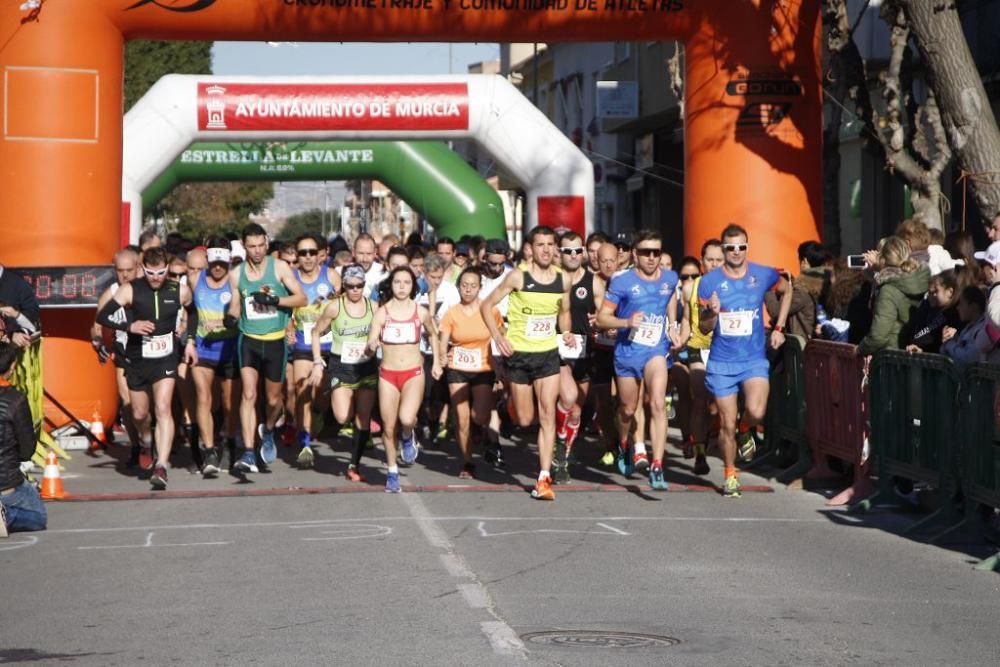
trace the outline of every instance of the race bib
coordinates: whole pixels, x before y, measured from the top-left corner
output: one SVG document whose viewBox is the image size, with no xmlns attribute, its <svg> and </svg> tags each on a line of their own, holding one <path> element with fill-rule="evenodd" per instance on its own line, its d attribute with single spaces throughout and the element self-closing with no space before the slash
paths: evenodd
<svg viewBox="0 0 1000 667">
<path fill-rule="evenodd" d="M 752 333 L 752 324 L 754 317 L 753 311 L 731 311 L 729 312 L 719 312 L 720 330 L 721 336 L 741 337 L 750 336 Z"/>
<path fill-rule="evenodd" d="M 573 338 L 575 339 L 576 343 L 575 347 L 570 348 L 566 343 L 563 336 L 558 336 L 558 349 L 561 358 L 568 360 L 581 358 L 585 356 L 586 346 L 586 340 L 584 336 L 574 334 Z"/>
<path fill-rule="evenodd" d="M 303 333 L 304 341 L 307 346 L 311 346 L 312 342 L 312 333 L 316 326 L 315 322 L 303 323 Z M 328 330 L 324 335 L 320 337 L 320 344 L 331 344 L 333 341 L 333 337 L 332 330 Z"/>
<path fill-rule="evenodd" d="M 362 362 L 366 357 L 365 353 L 366 347 L 366 343 L 362 341 L 344 341 L 341 345 L 341 363 L 347 365 L 353 365 Z"/>
<path fill-rule="evenodd" d="M 142 357 L 146 359 L 159 359 L 169 356 L 173 351 L 173 333 L 169 333 L 157 336 L 144 336 L 142 344 Z"/>
<path fill-rule="evenodd" d="M 462 371 L 478 371 L 482 369 L 483 365 L 482 353 L 481 349 L 466 348 L 457 346 L 452 348 L 452 352 L 451 369 Z"/>
<path fill-rule="evenodd" d="M 527 338 L 538 339 L 550 338 L 556 334 L 556 322 L 557 318 L 554 314 L 550 316 L 529 316 L 527 319 L 525 334 Z"/>
<path fill-rule="evenodd" d="M 649 347 L 654 347 L 659 344 L 662 338 L 664 325 L 663 322 L 646 322 L 644 321 L 632 329 L 630 335 L 630 339 L 632 343 Z"/>
<path fill-rule="evenodd" d="M 416 332 L 416 328 L 413 322 L 391 322 L 384 325 L 382 336 L 383 342 L 391 344 L 412 344 L 418 342 Z"/>
<path fill-rule="evenodd" d="M 247 296 L 244 302 L 244 310 L 247 320 L 253 321 L 269 319 L 277 316 L 278 311 L 276 306 L 267 306 L 256 303 L 252 296 Z"/>
</svg>

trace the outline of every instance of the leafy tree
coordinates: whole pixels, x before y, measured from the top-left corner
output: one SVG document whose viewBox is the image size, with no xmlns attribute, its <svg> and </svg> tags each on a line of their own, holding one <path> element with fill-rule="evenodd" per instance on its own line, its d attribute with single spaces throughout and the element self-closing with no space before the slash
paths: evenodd
<svg viewBox="0 0 1000 667">
<path fill-rule="evenodd" d="M 211 42 L 133 40 L 126 44 L 124 68 L 125 111 L 129 109 L 163 76 L 170 73 L 185 74 L 211 74 Z"/>
<path fill-rule="evenodd" d="M 247 223 L 250 213 L 260 213 L 273 196 L 273 183 L 200 183 L 182 184 L 160 202 L 152 213 L 171 221 L 171 227 L 188 238 L 200 240 L 211 234 L 237 230 Z M 135 40 L 127 43 L 124 74 L 125 108 L 129 109 L 163 76 L 170 73 L 187 74 L 210 74 L 212 42 L 164 41 Z"/>
<path fill-rule="evenodd" d="M 271 183 L 249 182 L 239 183 L 227 182 L 223 183 L 197 183 L 181 184 L 157 205 L 153 214 L 174 220 L 175 231 L 190 239 L 200 241 L 211 235 L 238 231 L 248 222 L 250 214 L 260 213 L 271 198 L 273 188 Z"/>
<path fill-rule="evenodd" d="M 324 211 L 317 209 L 313 209 L 289 217 L 277 236 L 278 240 L 291 241 L 304 234 L 318 234 L 322 236 L 329 231 L 330 220 L 325 227 L 324 223 Z M 333 228 L 339 228 L 338 222 L 339 214 L 332 211 L 328 214 L 333 216 Z"/>
</svg>

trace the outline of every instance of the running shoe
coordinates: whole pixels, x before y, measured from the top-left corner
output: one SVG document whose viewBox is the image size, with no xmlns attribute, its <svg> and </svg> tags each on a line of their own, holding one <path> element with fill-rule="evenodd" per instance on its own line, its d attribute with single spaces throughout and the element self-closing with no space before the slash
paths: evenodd
<svg viewBox="0 0 1000 667">
<path fill-rule="evenodd" d="M 696 455 L 693 471 L 695 475 L 706 475 L 711 471 L 706 458 L 704 453 Z"/>
<path fill-rule="evenodd" d="M 348 481 L 355 482 L 364 482 L 365 480 L 359 472 L 357 466 L 350 464 L 345 475 Z"/>
<path fill-rule="evenodd" d="M 488 446 L 484 454 L 484 458 L 488 464 L 499 469 L 505 467 L 505 461 L 501 447 L 498 442 Z"/>
<path fill-rule="evenodd" d="M 555 495 L 551 487 L 551 480 L 548 476 L 537 481 L 535 487 L 531 493 L 532 498 L 542 500 L 548 500 L 550 501 L 555 499 Z"/>
<path fill-rule="evenodd" d="M 683 459 L 690 459 L 695 457 L 695 445 L 693 441 L 688 440 L 682 445 Z"/>
<path fill-rule="evenodd" d="M 410 435 L 402 439 L 401 455 L 403 462 L 408 465 L 413 464 L 416 460 L 419 452 L 416 441 L 416 436 L 414 431 L 411 431 Z"/>
<path fill-rule="evenodd" d="M 7 527 L 6 518 L 6 507 L 0 502 L 0 538 L 7 538 L 9 535 Z"/>
<path fill-rule="evenodd" d="M 649 468 L 649 474 L 650 486 L 655 490 L 661 490 L 666 491 L 668 488 L 668 484 L 665 479 L 662 467 L 657 466 Z"/>
<path fill-rule="evenodd" d="M 256 454 L 250 450 L 245 450 L 241 457 L 237 461 L 234 466 L 234 470 L 245 473 L 258 473 L 259 471 Z"/>
<path fill-rule="evenodd" d="M 150 479 L 151 484 L 154 489 L 161 490 L 165 489 L 167 485 L 167 472 L 165 467 L 160 464 L 156 464 L 153 469 L 153 473 Z"/>
<path fill-rule="evenodd" d="M 353 423 L 349 424 L 345 424 L 340 428 L 339 435 L 348 438 L 353 438 L 354 434 L 354 427 Z"/>
<path fill-rule="evenodd" d="M 461 470 L 458 475 L 459 479 L 475 479 L 475 466 L 472 462 L 468 462 L 463 465 Z"/>
<path fill-rule="evenodd" d="M 570 482 L 570 476 L 568 470 L 568 464 L 566 458 L 566 440 L 557 436 L 554 452 L 554 458 L 552 467 L 553 479 L 554 483 L 559 484 L 564 484 Z"/>
<path fill-rule="evenodd" d="M 611 451 L 606 451 L 603 455 L 600 461 L 602 465 L 610 467 L 614 465 L 616 460 L 615 452 Z"/>
<path fill-rule="evenodd" d="M 671 421 L 676 419 L 677 415 L 675 403 L 674 398 L 672 394 L 667 394 L 665 401 L 665 406 L 667 415 L 667 419 Z"/>
<path fill-rule="evenodd" d="M 559 484 L 569 484 L 572 480 L 568 467 L 568 461 L 562 461 L 560 462 L 553 462 L 552 470 L 554 483 Z"/>
<path fill-rule="evenodd" d="M 314 453 L 311 447 L 307 443 L 307 445 L 302 446 L 297 457 L 296 462 L 299 467 L 303 469 L 308 469 L 313 467 L 314 463 Z"/>
<path fill-rule="evenodd" d="M 138 457 L 138 465 L 141 471 L 149 471 L 152 469 L 154 464 L 151 447 L 140 447 Z"/>
<path fill-rule="evenodd" d="M 722 493 L 723 497 L 741 497 L 741 486 L 738 477 L 734 476 L 727 477 L 723 486 Z"/>
<path fill-rule="evenodd" d="M 650 464 L 648 456 L 645 452 L 637 452 L 633 458 L 633 464 L 634 470 L 640 474 L 644 474 L 649 468 Z"/>
<path fill-rule="evenodd" d="M 748 462 L 752 460 L 756 452 L 756 441 L 751 431 L 741 433 L 737 436 L 738 454 L 738 459 L 742 462 Z"/>
<path fill-rule="evenodd" d="M 271 464 L 277 459 L 277 449 L 274 434 L 274 429 L 267 430 L 264 424 L 259 424 L 258 429 L 258 433 L 261 439 L 261 459 L 266 464 Z"/>
<path fill-rule="evenodd" d="M 617 466 L 620 473 L 626 477 L 631 476 L 634 471 L 633 450 L 633 446 L 629 443 L 624 446 L 619 448 L 617 459 Z"/>
<path fill-rule="evenodd" d="M 220 473 L 220 455 L 217 447 L 204 450 L 203 459 L 203 466 L 201 471 L 204 478 L 214 478 Z"/>
<path fill-rule="evenodd" d="M 447 422 L 440 424 L 436 433 L 434 436 L 434 440 L 436 444 L 441 444 L 445 443 L 448 439 L 449 435 L 449 431 L 448 427 Z"/>
<path fill-rule="evenodd" d="M 386 489 L 386 493 L 400 493 L 401 491 L 400 481 L 398 472 L 390 472 L 387 474 Z"/>
</svg>

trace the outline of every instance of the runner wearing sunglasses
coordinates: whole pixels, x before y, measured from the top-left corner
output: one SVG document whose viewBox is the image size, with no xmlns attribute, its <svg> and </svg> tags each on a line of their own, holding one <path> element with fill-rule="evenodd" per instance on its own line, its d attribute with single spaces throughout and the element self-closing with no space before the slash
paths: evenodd
<svg viewBox="0 0 1000 667">
<path fill-rule="evenodd" d="M 783 277 L 776 269 L 747 261 L 748 235 L 742 227 L 731 223 L 722 233 L 723 265 L 702 277 L 697 292 L 701 309 L 699 327 L 703 334 L 713 333 L 706 373 L 706 385 L 718 404 L 721 423 L 719 442 L 725 466 L 724 497 L 740 497 L 741 490 L 735 467 L 737 450 L 736 435 L 739 391 L 744 393 L 744 421 L 748 431 L 741 448 L 744 459 L 752 458 L 754 446 L 752 433 L 764 417 L 769 391 L 769 363 L 767 359 L 764 324 L 762 317 L 764 296 L 767 291 L 777 288 L 783 293 L 779 312 L 770 335 L 770 345 L 777 350 L 784 342 L 784 330 L 792 300 L 790 277 Z"/>
<path fill-rule="evenodd" d="M 181 307 L 187 308 L 190 326 L 197 326 L 198 316 L 188 287 L 168 278 L 167 253 L 161 248 L 150 248 L 143 255 L 142 276 L 122 285 L 98 313 L 97 322 L 106 327 L 129 333 L 125 344 L 126 376 L 135 423 L 140 435 L 142 447 L 148 457 L 153 443 L 150 416 L 150 390 L 152 394 L 157 422 L 155 440 L 157 458 L 150 479 L 152 487 L 163 490 L 167 484 L 167 466 L 174 436 L 175 424 L 172 413 L 172 403 L 181 351 L 176 332 Z M 183 349 L 183 359 L 192 366 L 198 362 L 194 338 L 188 337 Z M 119 309 L 125 309 L 125 319 L 114 315 Z"/>
<path fill-rule="evenodd" d="M 215 384 L 218 379 L 224 427 L 231 466 L 235 464 L 235 437 L 237 425 L 237 416 L 234 404 L 234 384 L 238 384 L 237 353 L 238 333 L 234 319 L 227 322 L 226 314 L 229 303 L 239 295 L 234 293 L 229 278 L 231 255 L 229 241 L 221 237 L 209 239 L 206 253 L 208 270 L 188 274 L 198 315 L 197 325 L 188 321 L 189 335 L 194 336 L 199 363 L 191 369 L 197 396 L 196 414 L 203 445 L 201 473 L 207 478 L 216 477 L 220 471 L 221 456 L 215 442 L 216 427 L 213 420 Z"/>
<path fill-rule="evenodd" d="M 586 266 L 588 260 L 581 236 L 574 232 L 567 232 L 560 237 L 560 249 L 563 271 L 571 282 L 570 297 L 570 332 L 575 340 L 575 346 L 569 347 L 560 339 L 560 394 L 556 406 L 556 446 L 553 467 L 554 481 L 558 484 L 570 482 L 568 459 L 579 430 L 582 410 L 587 401 L 593 370 L 592 336 L 598 304 L 604 299 L 604 286 Z"/>
<path fill-rule="evenodd" d="M 373 305 L 365 296 L 365 270 L 360 264 L 350 264 L 342 268 L 343 297 L 327 300 L 313 330 L 311 384 L 315 389 L 323 386 L 324 368 L 328 368 L 329 386 L 332 390 L 331 402 L 335 419 L 342 425 L 353 424 L 352 453 L 346 476 L 349 481 L 363 482 L 359 467 L 364 449 L 370 437 L 371 417 L 378 380 L 378 368 L 376 360 L 365 356 L 365 349 L 373 316 Z M 331 340 L 328 362 L 324 357 L 321 341 L 329 328 Z"/>
<path fill-rule="evenodd" d="M 293 380 L 295 396 L 295 422 L 298 426 L 297 443 L 300 449 L 297 458 L 298 465 L 303 468 L 312 468 L 314 456 L 311 446 L 312 436 L 312 408 L 314 400 L 314 388 L 310 380 L 313 368 L 313 340 L 316 324 L 328 300 L 333 299 L 340 290 L 341 278 L 334 270 L 320 263 L 320 241 L 313 235 L 305 234 L 296 239 L 294 247 L 299 266 L 293 273 L 305 294 L 307 305 L 296 308 L 293 312 L 289 340 L 292 344 Z M 328 332 L 320 335 L 320 346 L 321 358 L 329 355 L 332 342 L 332 333 Z"/>
<path fill-rule="evenodd" d="M 569 278 L 554 266 L 554 255 L 557 250 L 555 232 L 547 226 L 538 226 L 531 230 L 528 237 L 532 260 L 522 269 L 508 273 L 501 284 L 482 301 L 480 310 L 493 340 L 504 357 L 517 419 L 522 427 L 530 426 L 534 419 L 536 402 L 539 422 L 538 449 L 540 473 L 531 497 L 542 500 L 554 500 L 555 495 L 551 487 L 551 469 L 556 433 L 555 403 L 559 392 L 560 359 L 558 349 L 557 322 L 569 347 L 575 346 L 575 340 L 570 333 L 569 295 L 571 286 Z M 506 333 L 501 332 L 492 315 L 493 309 L 507 296 L 509 326 Z"/>
<path fill-rule="evenodd" d="M 619 471 L 627 476 L 637 469 L 641 472 L 649 470 L 650 485 L 657 490 L 667 490 L 667 485 L 662 468 L 667 434 L 667 420 L 665 400 L 670 360 L 668 354 L 671 348 L 680 344 L 677 326 L 677 273 L 660 268 L 662 242 L 658 233 L 646 230 L 639 232 L 633 247 L 635 267 L 612 278 L 597 318 L 598 327 L 619 329 L 615 347 L 614 362 L 619 401 L 618 430 L 620 440 L 618 458 Z M 635 452 L 629 445 L 629 432 L 639 404 L 640 390 L 643 386 L 645 407 L 650 418 L 650 439 L 653 452 L 652 466 L 641 442 L 637 442 Z"/>
</svg>

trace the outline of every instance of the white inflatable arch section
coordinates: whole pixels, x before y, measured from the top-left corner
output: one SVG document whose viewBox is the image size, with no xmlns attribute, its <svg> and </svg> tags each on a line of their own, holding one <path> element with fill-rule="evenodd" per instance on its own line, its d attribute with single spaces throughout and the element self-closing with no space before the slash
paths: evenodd
<svg viewBox="0 0 1000 667">
<path fill-rule="evenodd" d="M 129 239 L 135 243 L 141 224 L 141 193 L 194 141 L 222 141 L 232 143 L 238 152 L 240 143 L 309 140 L 387 139 L 396 140 L 473 140 L 524 188 L 527 196 L 526 229 L 539 225 L 576 231 L 584 236 L 593 229 L 594 191 L 593 166 L 586 156 L 504 77 L 491 75 L 372 77 L 274 77 L 166 75 L 124 117 L 123 199 Z M 276 165 L 275 180 L 280 180 L 280 168 Z"/>
</svg>

